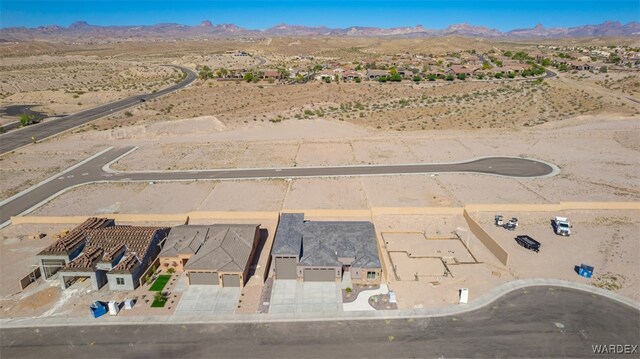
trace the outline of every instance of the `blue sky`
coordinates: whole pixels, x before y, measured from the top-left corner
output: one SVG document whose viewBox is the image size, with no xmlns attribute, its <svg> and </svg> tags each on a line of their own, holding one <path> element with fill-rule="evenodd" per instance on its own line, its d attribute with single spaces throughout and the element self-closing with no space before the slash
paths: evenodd
<svg viewBox="0 0 640 359">
<path fill-rule="evenodd" d="M 382 1 L 378 0 L 358 1 L 310 1 L 306 0 L 288 1 L 245 0 L 209 1 L 125 1 L 88 0 L 82 1 L 48 0 L 42 1 L 14 0 L 0 0 L 0 27 L 56 25 L 67 26 L 75 21 L 83 20 L 96 25 L 146 25 L 167 22 L 195 25 L 206 19 L 215 23 L 231 23 L 251 29 L 264 29 L 279 23 L 314 26 L 323 25 L 330 27 L 366 26 L 389 27 L 422 25 L 428 28 L 442 29 L 452 24 L 465 22 L 505 30 L 528 27 L 541 23 L 548 27 L 594 24 L 609 20 L 619 21 L 623 23 L 640 20 L 640 0 L 586 0 L 528 1 L 485 0 L 469 1 L 464 0 Z"/>
</svg>

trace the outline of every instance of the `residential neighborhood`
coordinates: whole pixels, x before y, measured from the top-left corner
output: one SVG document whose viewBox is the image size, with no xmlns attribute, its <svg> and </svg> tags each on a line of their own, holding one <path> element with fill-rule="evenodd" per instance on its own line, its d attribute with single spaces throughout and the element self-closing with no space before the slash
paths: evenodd
<svg viewBox="0 0 640 359">
<path fill-rule="evenodd" d="M 354 61 L 350 63 L 311 57 L 294 57 L 285 61 L 277 68 L 262 68 L 257 70 L 241 69 L 217 69 L 217 80 L 244 80 L 250 82 L 266 81 L 270 83 L 297 83 L 315 80 L 322 83 L 375 81 L 382 82 L 395 82 L 406 81 L 418 83 L 424 81 L 504 80 L 526 78 L 537 78 L 546 74 L 545 69 L 564 72 L 573 71 L 605 72 L 609 70 L 614 71 L 640 71 L 640 52 L 636 48 L 608 46 L 574 47 L 542 46 L 538 45 L 527 52 L 514 52 L 506 50 L 494 49 L 481 55 L 474 50 L 436 55 L 432 54 L 421 54 L 399 53 L 392 56 L 383 56 L 373 61 Z M 245 56 L 252 56 L 246 52 L 239 50 L 233 54 L 241 53 Z M 292 68 L 288 63 L 295 64 Z"/>
</svg>

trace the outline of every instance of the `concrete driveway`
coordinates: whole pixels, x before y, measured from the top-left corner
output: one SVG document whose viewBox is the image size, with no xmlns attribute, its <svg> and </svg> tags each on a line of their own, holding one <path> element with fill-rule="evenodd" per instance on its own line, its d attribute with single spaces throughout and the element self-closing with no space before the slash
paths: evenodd
<svg viewBox="0 0 640 359">
<path fill-rule="evenodd" d="M 237 306 L 241 293 L 241 288 L 236 288 L 226 287 L 222 288 L 214 285 L 190 285 L 185 288 L 179 303 L 175 311 L 175 315 L 180 316 L 200 316 L 226 314 L 233 314 Z"/>
<path fill-rule="evenodd" d="M 342 311 L 342 297 L 340 285 L 334 282 L 299 282 L 295 280 L 275 280 L 274 283 L 269 308 L 269 313 L 295 313 L 318 312 L 329 313 Z"/>
</svg>

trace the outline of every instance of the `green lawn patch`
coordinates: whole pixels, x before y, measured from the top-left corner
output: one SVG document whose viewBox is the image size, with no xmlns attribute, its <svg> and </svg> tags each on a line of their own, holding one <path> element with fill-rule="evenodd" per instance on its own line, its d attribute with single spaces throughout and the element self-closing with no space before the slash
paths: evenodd
<svg viewBox="0 0 640 359">
<path fill-rule="evenodd" d="M 167 302 L 167 300 L 165 299 L 161 300 L 155 299 L 154 300 L 151 305 L 151 307 L 164 307 Z"/>
<path fill-rule="evenodd" d="M 153 284 L 150 289 L 150 291 L 162 291 L 163 289 L 166 285 L 171 277 L 171 275 L 160 275 Z"/>
</svg>

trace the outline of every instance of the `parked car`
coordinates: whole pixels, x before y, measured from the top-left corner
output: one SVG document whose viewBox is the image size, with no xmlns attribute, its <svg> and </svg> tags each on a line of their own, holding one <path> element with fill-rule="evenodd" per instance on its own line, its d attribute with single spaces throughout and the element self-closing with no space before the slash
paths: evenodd
<svg viewBox="0 0 640 359">
<path fill-rule="evenodd" d="M 498 226 L 503 226 L 504 224 L 503 216 L 501 215 L 496 215 L 495 218 L 495 225 Z"/>
<path fill-rule="evenodd" d="M 554 231 L 557 235 L 566 236 L 570 236 L 571 234 L 571 225 L 569 219 L 565 217 L 557 217 L 557 216 L 552 220 L 552 224 Z"/>
<path fill-rule="evenodd" d="M 533 251 L 537 253 L 540 249 L 541 245 L 542 244 L 531 237 L 527 235 L 520 235 L 515 237 L 516 242 L 523 247 Z"/>
</svg>

